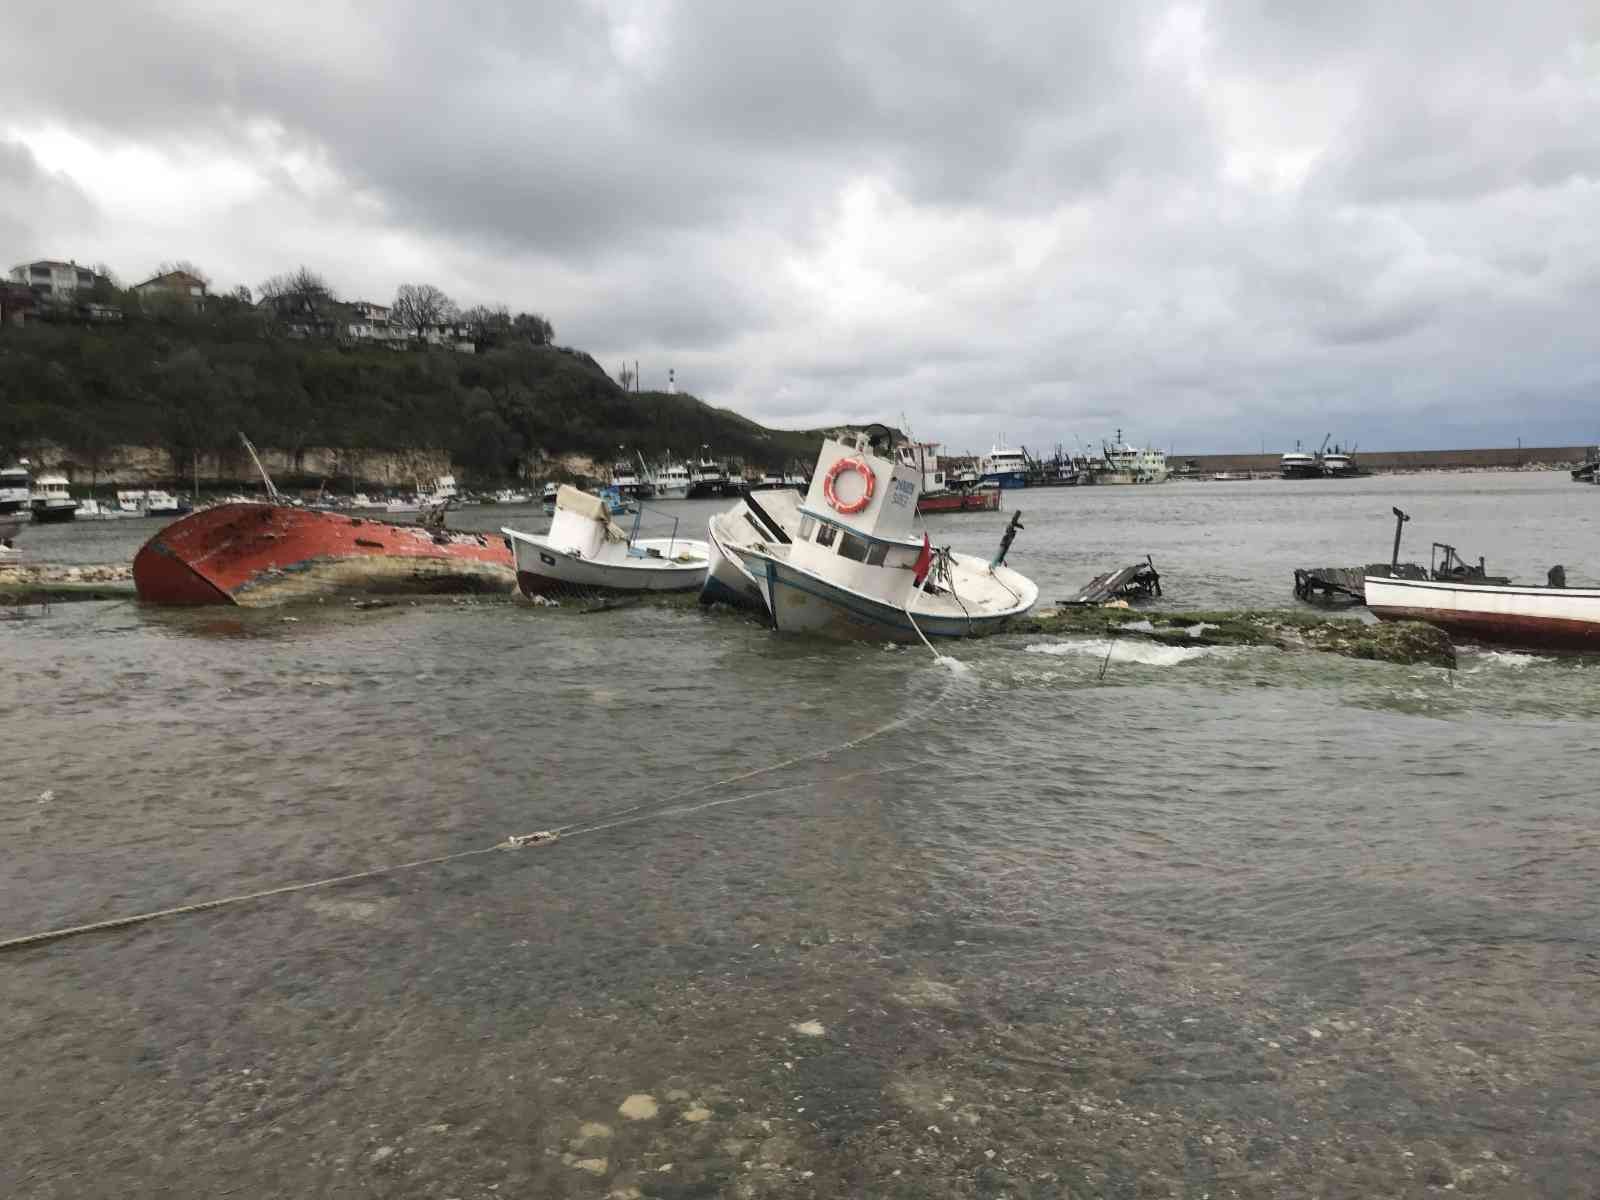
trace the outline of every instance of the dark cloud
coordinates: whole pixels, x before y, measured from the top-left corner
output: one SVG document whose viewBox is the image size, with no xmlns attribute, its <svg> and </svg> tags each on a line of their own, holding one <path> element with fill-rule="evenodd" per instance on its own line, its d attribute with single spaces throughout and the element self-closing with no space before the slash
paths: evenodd
<svg viewBox="0 0 1600 1200">
<path fill-rule="evenodd" d="M 1371 445 L 1563 427 L 1592 377 L 1589 320 L 1599 281 L 1600 21 L 1583 2 L 1344 3 L 1114 4 L 774 3 L 596 0 L 591 4 L 407 3 L 377 6 L 100 4 L 92 16 L 38 5 L 8 16 L 9 63 L 0 90 L 0 237 L 18 251 L 126 257 L 128 273 L 159 257 L 192 256 L 247 283 L 306 260 L 352 293 L 386 297 L 400 279 L 433 278 L 459 298 L 536 308 L 604 362 L 649 358 L 647 376 L 674 366 L 687 387 L 760 418 L 797 424 L 906 414 L 922 432 L 957 443 L 1095 441 L 1121 427 L 1136 438 L 1196 450 L 1321 437 L 1307 425 L 1343 424 L 1337 436 Z M 166 215 L 151 179 L 167 169 L 184 194 Z M 129 193 L 118 189 L 114 168 L 140 172 Z"/>
</svg>

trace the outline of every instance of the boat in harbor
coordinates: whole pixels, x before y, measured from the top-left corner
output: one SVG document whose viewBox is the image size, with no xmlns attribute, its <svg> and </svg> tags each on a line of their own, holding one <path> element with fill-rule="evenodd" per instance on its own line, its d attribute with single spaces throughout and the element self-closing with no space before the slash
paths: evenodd
<svg viewBox="0 0 1600 1200">
<path fill-rule="evenodd" d="M 721 496 L 729 487 L 729 476 L 720 463 L 708 453 L 709 447 L 702 446 L 702 455 L 691 471 L 690 498 L 703 498 Z"/>
<path fill-rule="evenodd" d="M 525 505 L 531 502 L 532 494 L 524 490 L 508 488 L 503 488 L 496 491 L 488 501 L 500 505 Z"/>
<path fill-rule="evenodd" d="M 688 467 L 683 463 L 669 459 L 654 473 L 655 500 L 681 500 L 688 499 L 693 481 Z"/>
<path fill-rule="evenodd" d="M 35 523 L 65 523 L 75 519 L 79 503 L 71 496 L 67 477 L 57 474 L 41 475 L 34 480 L 29 499 L 29 510 Z"/>
<path fill-rule="evenodd" d="M 1331 478 L 1351 478 L 1371 474 L 1360 467 L 1355 456 L 1354 446 L 1347 450 L 1336 444 L 1333 449 L 1323 454 L 1321 460 L 1321 466 L 1324 476 Z"/>
<path fill-rule="evenodd" d="M 442 528 L 443 510 L 435 514 L 433 527 L 397 524 L 369 517 L 292 505 L 276 490 L 247 439 L 243 439 L 266 485 L 268 500 L 222 503 L 180 518 L 151 537 L 133 558 L 133 579 L 141 602 L 170 605 L 228 604 L 253 607 L 341 595 L 510 592 L 515 581 L 512 551 L 505 539 L 478 533 L 453 532 Z"/>
<path fill-rule="evenodd" d="M 1321 463 L 1318 455 L 1302 449 L 1298 441 L 1293 451 L 1283 453 L 1280 457 L 1280 476 L 1285 479 L 1300 479 L 1323 478 L 1323 473 Z"/>
<path fill-rule="evenodd" d="M 1169 476 L 1166 453 L 1154 448 L 1136 448 L 1124 440 L 1122 430 L 1118 428 L 1115 443 L 1103 445 L 1101 458 L 1094 463 L 1087 481 L 1097 484 L 1152 484 L 1165 482 Z"/>
<path fill-rule="evenodd" d="M 939 444 L 908 442 L 898 447 L 896 453 L 900 462 L 919 473 L 923 483 L 917 502 L 917 514 L 996 511 L 1000 508 L 1001 488 L 996 484 L 978 481 L 975 474 L 968 472 L 969 482 L 957 483 L 954 475 L 944 470 L 938 456 Z"/>
<path fill-rule="evenodd" d="M 559 487 L 556 483 L 551 482 L 544 485 L 541 497 L 544 515 L 548 517 L 554 515 Z M 620 488 L 617 489 L 619 496 L 621 495 Z"/>
<path fill-rule="evenodd" d="M 549 533 L 539 536 L 508 528 L 502 530 L 514 550 L 517 586 L 528 596 L 557 597 L 620 593 L 701 590 L 709 568 L 709 549 L 706 542 L 676 536 L 643 538 L 637 536 L 644 509 L 636 515 L 631 533 L 613 522 L 604 500 L 567 484 L 558 489 L 555 513 Z"/>
<path fill-rule="evenodd" d="M 1011 449 L 1002 444 L 992 447 L 988 454 L 980 459 L 978 470 L 981 483 L 993 484 L 1001 489 L 1026 487 L 1028 463 L 1025 453 L 1020 449 Z"/>
<path fill-rule="evenodd" d="M 0 469 L 0 518 L 28 513 L 31 493 L 31 479 L 29 461 L 24 459 L 17 463 Z"/>
<path fill-rule="evenodd" d="M 933 547 L 927 534 L 917 537 L 911 532 L 921 483 L 919 473 L 894 456 L 893 432 L 879 428 L 877 439 L 860 432 L 847 441 L 825 438 L 809 491 L 798 508 L 799 522 L 788 542 L 753 531 L 739 540 L 729 539 L 720 549 L 736 554 L 759 590 L 771 623 L 780 631 L 840 638 L 914 642 L 921 638 L 969 636 L 997 631 L 1011 618 L 1030 610 L 1039 591 L 1033 582 L 1003 564 L 1004 552 L 1020 523 L 1015 519 L 994 562 Z"/>
<path fill-rule="evenodd" d="M 624 456 L 613 464 L 612 475 L 612 483 L 626 500 L 652 499 L 655 495 L 654 482 L 640 457 L 637 467 Z M 553 497 L 548 496 L 548 487 L 546 500 L 552 504 L 551 512 L 553 512 Z"/>
</svg>

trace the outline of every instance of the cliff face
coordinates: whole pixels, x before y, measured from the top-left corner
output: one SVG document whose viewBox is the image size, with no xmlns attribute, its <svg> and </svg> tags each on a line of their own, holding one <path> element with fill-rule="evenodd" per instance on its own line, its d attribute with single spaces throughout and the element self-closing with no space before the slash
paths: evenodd
<svg viewBox="0 0 1600 1200">
<path fill-rule="evenodd" d="M 425 349 L 400 351 L 321 340 L 297 341 L 271 336 L 253 323 L 130 320 L 126 327 L 0 326 L 0 458 L 27 455 L 42 465 L 66 471 L 75 482 L 191 483 L 198 462 L 201 486 L 246 482 L 255 476 L 237 438 L 241 430 L 269 455 L 269 468 L 292 486 L 329 482 L 402 486 L 446 472 L 481 485 L 545 475 L 558 463 L 573 473 L 594 474 L 624 446 L 654 461 L 669 453 L 688 459 L 705 446 L 716 456 L 767 470 L 815 460 L 820 434 L 771 430 L 685 394 L 625 392 L 580 351 L 526 344 L 487 346 L 472 355 Z"/>
<path fill-rule="evenodd" d="M 34 475 L 49 471 L 64 474 L 74 488 L 167 486 L 187 491 L 197 482 L 202 489 L 249 488 L 259 483 L 259 474 L 241 446 L 231 450 L 195 452 L 181 463 L 170 450 L 138 445 L 111 446 L 103 450 L 96 461 L 57 443 L 43 442 L 28 448 Z M 412 450 L 349 450 L 330 447 L 309 447 L 296 454 L 268 447 L 257 447 L 264 466 L 276 482 L 302 484 L 326 480 L 330 489 L 346 492 L 368 488 L 408 488 L 460 470 L 446 450 L 439 448 Z M 599 464 L 581 453 L 539 457 L 529 465 L 535 476 L 558 470 L 568 474 L 595 477 L 601 473 Z"/>
</svg>

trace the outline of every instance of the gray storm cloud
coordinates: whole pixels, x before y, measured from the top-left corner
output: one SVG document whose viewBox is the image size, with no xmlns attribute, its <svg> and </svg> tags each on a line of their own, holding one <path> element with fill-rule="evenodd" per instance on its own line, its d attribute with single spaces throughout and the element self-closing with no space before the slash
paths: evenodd
<svg viewBox="0 0 1600 1200">
<path fill-rule="evenodd" d="M 1196 452 L 1335 435 L 1370 447 L 1595 439 L 1592 317 L 1600 289 L 1600 22 L 1586 4 L 1390 4 L 763 4 L 620 2 L 564 5 L 121 5 L 37 6 L 8 18 L 9 68 L 0 78 L 0 253 L 103 259 L 130 275 L 163 258 L 192 257 L 245 284 L 304 261 L 324 269 L 347 292 L 386 296 L 401 279 L 431 278 L 467 302 L 501 300 L 547 313 L 562 337 L 611 363 L 640 358 L 649 384 L 670 366 L 697 395 L 777 424 L 908 417 L 922 434 L 978 449 L 999 433 L 1036 446 L 1112 433 Z M 163 214 L 163 171 L 182 216 Z"/>
</svg>

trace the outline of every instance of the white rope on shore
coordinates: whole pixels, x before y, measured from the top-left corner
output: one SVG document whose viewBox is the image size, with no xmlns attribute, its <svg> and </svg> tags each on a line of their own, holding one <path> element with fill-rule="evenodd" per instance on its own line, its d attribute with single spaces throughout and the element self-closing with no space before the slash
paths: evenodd
<svg viewBox="0 0 1600 1200">
<path fill-rule="evenodd" d="M 663 816 L 682 815 L 728 804 L 787 793 L 814 786 L 814 780 L 685 806 L 670 807 L 691 796 L 857 747 L 905 725 L 941 704 L 949 694 L 949 686 L 934 700 L 856 738 L 769 765 L 696 786 L 657 801 L 650 802 L 545 831 L 510 836 L 496 845 L 425 858 L 322 879 L 282 886 L 0 940 L 0 953 L 29 948 L 88 934 L 125 928 L 153 921 L 386 875 L 529 846 L 547 846 L 589 833 L 597 833 Z M 834 783 L 870 775 L 892 774 L 911 767 L 864 770 L 842 776 Z"/>
</svg>

